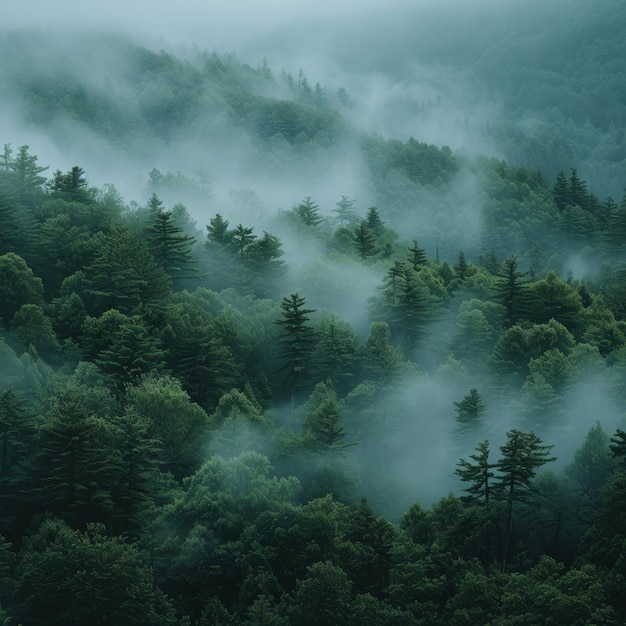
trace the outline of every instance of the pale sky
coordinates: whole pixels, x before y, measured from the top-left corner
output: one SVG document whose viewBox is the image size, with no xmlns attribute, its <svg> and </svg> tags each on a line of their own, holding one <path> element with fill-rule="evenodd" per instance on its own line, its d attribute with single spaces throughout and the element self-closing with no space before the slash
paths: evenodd
<svg viewBox="0 0 626 626">
<path fill-rule="evenodd" d="M 177 0 L 173 2 L 148 2 L 144 0 L 111 0 L 95 3 L 76 0 L 23 0 L 11 4 L 8 9 L 3 10 L 0 29 L 32 26 L 60 28 L 77 25 L 107 29 L 112 26 L 120 27 L 127 32 L 146 34 L 172 42 L 205 45 L 209 39 L 217 46 L 231 47 L 245 44 L 247 40 L 290 24 L 315 23 L 323 21 L 348 20 L 353 16 L 365 17 L 380 12 L 398 11 L 404 8 L 415 8 L 416 4 L 430 3 L 434 0 L 315 0 L 266 0 L 262 2 L 247 0 L 210 1 L 194 0 Z"/>
</svg>

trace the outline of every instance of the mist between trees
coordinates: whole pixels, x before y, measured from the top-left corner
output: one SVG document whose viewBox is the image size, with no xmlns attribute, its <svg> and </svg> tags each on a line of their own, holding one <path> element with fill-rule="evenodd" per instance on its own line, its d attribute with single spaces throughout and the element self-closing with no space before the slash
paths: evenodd
<svg viewBox="0 0 626 626">
<path fill-rule="evenodd" d="M 379 136 L 349 118 L 359 101 L 344 88 L 329 89 L 300 71 L 276 70 L 264 59 L 255 69 L 228 55 L 194 52 L 183 58 L 103 37 L 100 50 L 116 49 L 115 97 L 105 96 L 106 76 L 90 77 L 80 62 L 67 68 L 15 33 L 2 41 L 18 40 L 36 61 L 20 80 L 3 69 L 12 102 L 23 107 L 25 133 L 47 127 L 54 145 L 69 127 L 77 131 L 69 145 L 101 146 L 105 157 L 123 153 L 135 173 L 120 181 L 137 199 L 127 200 L 113 184 L 96 185 L 99 163 L 42 165 L 34 143 L 5 143 L 0 168 L 0 624 L 77 623 L 222 624 L 619 624 L 626 619 L 623 569 L 626 348 L 626 198 L 614 198 L 586 180 L 572 162 L 556 173 L 406 138 Z"/>
</svg>

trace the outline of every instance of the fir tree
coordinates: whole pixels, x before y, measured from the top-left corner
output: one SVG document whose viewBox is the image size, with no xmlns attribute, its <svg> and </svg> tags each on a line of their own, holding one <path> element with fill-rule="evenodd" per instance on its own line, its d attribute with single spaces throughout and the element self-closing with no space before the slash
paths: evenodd
<svg viewBox="0 0 626 626">
<path fill-rule="evenodd" d="M 291 397 L 293 402 L 297 390 L 301 387 L 310 366 L 310 355 L 314 345 L 315 339 L 313 328 L 308 325 L 310 314 L 316 310 L 304 308 L 306 300 L 297 294 L 292 294 L 288 297 L 284 297 L 280 305 L 282 317 L 274 322 L 283 328 L 283 336 L 281 342 L 282 348 L 283 368 L 291 382 Z"/>
</svg>

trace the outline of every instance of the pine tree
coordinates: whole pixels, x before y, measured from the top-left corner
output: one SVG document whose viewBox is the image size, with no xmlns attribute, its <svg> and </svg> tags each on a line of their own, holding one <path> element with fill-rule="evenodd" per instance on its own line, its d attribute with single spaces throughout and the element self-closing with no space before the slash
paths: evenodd
<svg viewBox="0 0 626 626">
<path fill-rule="evenodd" d="M 455 274 L 458 279 L 462 281 L 466 279 L 467 274 L 468 266 L 463 250 L 459 254 L 458 261 L 454 268 Z"/>
<path fill-rule="evenodd" d="M 100 315 L 110 309 L 116 309 L 123 313 L 143 312 L 148 308 L 157 308 L 163 304 L 163 299 L 169 294 L 171 287 L 171 279 L 148 251 L 144 244 L 123 229 L 113 229 L 107 236 L 97 253 L 92 263 L 85 268 L 84 274 L 86 301 L 90 315 Z"/>
<path fill-rule="evenodd" d="M 159 206 L 147 231 L 148 245 L 155 259 L 173 279 L 178 280 L 188 277 L 193 274 L 192 265 L 194 261 L 191 251 L 196 237 L 183 234 L 183 229 L 174 224 L 171 211 L 163 211 Z"/>
<path fill-rule="evenodd" d="M 320 382 L 316 386 L 309 399 L 307 406 L 308 410 L 303 429 L 311 440 L 311 447 L 325 451 L 332 451 L 351 445 L 341 443 L 345 436 L 345 431 L 339 424 L 340 411 L 336 393 L 328 383 Z"/>
<path fill-rule="evenodd" d="M 256 239 L 256 235 L 253 235 L 253 228 L 249 227 L 245 227 L 241 224 L 238 224 L 232 232 L 230 236 L 230 244 L 240 258 L 243 258 L 247 249 Z"/>
<path fill-rule="evenodd" d="M 570 201 L 568 186 L 568 181 L 563 171 L 560 171 L 556 179 L 553 189 L 553 199 L 560 212 L 565 208 Z"/>
<path fill-rule="evenodd" d="M 380 217 L 377 207 L 369 207 L 367 213 L 365 220 L 368 227 L 375 235 L 376 237 L 380 237 L 384 232 L 384 223 Z"/>
<path fill-rule="evenodd" d="M 296 218 L 297 222 L 305 227 L 315 229 L 322 222 L 323 218 L 320 213 L 319 205 L 316 204 L 310 197 L 306 197 L 304 201 L 293 207 L 292 212 Z"/>
<path fill-rule="evenodd" d="M 49 188 L 53 191 L 61 193 L 65 198 L 76 201 L 85 202 L 89 200 L 89 195 L 87 194 L 88 184 L 84 177 L 86 172 L 79 166 L 74 166 L 65 174 L 58 170 L 55 171 L 52 181 L 49 184 Z"/>
<path fill-rule="evenodd" d="M 517 257 L 513 256 L 502 263 L 499 270 L 495 290 L 495 300 L 506 308 L 508 325 L 513 326 L 517 321 L 528 318 L 530 311 L 530 295 L 528 287 L 528 283 L 525 279 L 526 273 L 518 271 Z"/>
<path fill-rule="evenodd" d="M 497 462 L 496 466 L 499 474 L 497 483 L 497 487 L 501 492 L 506 504 L 504 535 L 504 542 L 501 560 L 503 572 L 508 562 L 513 520 L 514 504 L 524 502 L 532 490 L 532 480 L 541 466 L 557 459 L 549 454 L 553 446 L 543 444 L 542 440 L 532 432 L 526 433 L 515 429 L 507 433 L 507 441 L 500 448 L 502 456 Z"/>
<path fill-rule="evenodd" d="M 30 154 L 28 145 L 24 145 L 19 148 L 18 154 L 13 158 L 9 156 L 8 166 L 13 176 L 14 186 L 20 199 L 21 203 L 27 206 L 32 206 L 36 195 L 41 192 L 46 180 L 41 174 L 49 168 L 37 165 L 38 157 Z"/>
<path fill-rule="evenodd" d="M 413 239 L 413 244 L 408 250 L 407 261 L 415 271 L 419 271 L 420 269 L 428 264 L 428 258 L 426 253 L 423 249 L 419 247 L 417 241 Z"/>
<path fill-rule="evenodd" d="M 480 393 L 474 387 L 462 400 L 461 402 L 453 402 L 457 415 L 457 420 L 462 424 L 473 423 L 480 419 L 484 413 L 485 409 L 483 399 Z"/>
<path fill-rule="evenodd" d="M 387 321 L 392 332 L 399 339 L 409 348 L 413 348 L 418 339 L 423 333 L 427 321 L 431 319 L 433 314 L 433 300 L 426 285 L 418 273 L 407 263 L 396 262 L 387 274 L 382 288 L 383 292 L 383 299 L 379 302 L 382 318 Z"/>
<path fill-rule="evenodd" d="M 369 229 L 364 220 L 360 220 L 354 231 L 354 245 L 360 257 L 363 261 L 373 257 L 377 254 L 378 250 L 374 233 Z"/>
<path fill-rule="evenodd" d="M 214 217 L 210 219 L 209 225 L 206 226 L 207 232 L 208 243 L 212 244 L 227 245 L 230 241 L 232 237 L 232 231 L 228 231 L 229 222 L 226 220 L 218 213 Z"/>
<path fill-rule="evenodd" d="M 461 459 L 455 472 L 460 477 L 462 481 L 470 485 L 463 490 L 471 494 L 472 499 L 481 499 L 485 505 L 489 505 L 491 496 L 494 489 L 494 480 L 495 475 L 492 470 L 497 467 L 497 463 L 489 463 L 489 441 L 485 440 L 476 446 L 477 453 L 469 456 L 474 463 Z"/>
<path fill-rule="evenodd" d="M 83 524 L 90 521 L 104 521 L 112 506 L 109 489 L 115 465 L 115 458 L 112 454 L 112 428 L 104 419 L 96 417 L 69 394 L 65 393 L 57 397 L 40 430 L 39 439 L 40 453 L 37 460 L 39 479 L 40 500 L 48 510 L 76 524 Z"/>
<path fill-rule="evenodd" d="M 336 214 L 335 222 L 342 226 L 347 223 L 347 224 L 352 225 L 357 219 L 355 208 L 354 210 L 355 201 L 346 196 L 342 195 L 340 200 L 336 204 L 336 208 L 331 211 Z"/>
<path fill-rule="evenodd" d="M 310 366 L 310 357 L 315 341 L 315 334 L 313 328 L 308 325 L 309 317 L 316 310 L 304 308 L 305 299 L 297 294 L 292 294 L 288 297 L 284 297 L 280 305 L 282 317 L 274 322 L 283 328 L 283 337 L 281 341 L 282 349 L 281 355 L 284 362 L 283 368 L 291 382 L 291 393 L 292 403 L 295 399 L 295 393 L 302 385 Z"/>
<path fill-rule="evenodd" d="M 20 229 L 14 202 L 9 191 L 8 185 L 4 184 L 4 180 L 0 176 L 0 255 L 9 252 L 14 252 L 20 238 Z"/>
</svg>

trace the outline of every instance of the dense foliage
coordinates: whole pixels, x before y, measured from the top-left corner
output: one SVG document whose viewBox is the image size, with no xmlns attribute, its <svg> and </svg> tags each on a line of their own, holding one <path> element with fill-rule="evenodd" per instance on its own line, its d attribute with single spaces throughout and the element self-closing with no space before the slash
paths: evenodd
<svg viewBox="0 0 626 626">
<path fill-rule="evenodd" d="M 347 144 L 358 146 L 372 183 L 371 207 L 361 207 L 344 194 L 328 207 L 307 195 L 263 222 L 233 223 L 217 209 L 199 226 L 181 200 L 207 196 L 203 180 L 151 170 L 142 202 L 126 202 L 112 186 L 92 188 L 81 166 L 48 174 L 29 146 L 5 146 L 0 171 L 0 624 L 533 624 L 617 624 L 626 622 L 626 440 L 623 403 L 626 382 L 626 199 L 597 196 L 574 167 L 548 178 L 538 170 L 485 157 L 473 158 L 415 140 L 389 140 L 353 129 L 340 113 L 342 97 L 286 73 L 276 79 L 266 63 L 254 70 L 229 56 L 201 54 L 189 61 L 114 41 L 133 96 L 124 107 L 64 67 L 15 68 L 15 78 L 32 124 L 60 123 L 56 113 L 136 149 L 182 141 L 193 127 L 208 141 L 233 126 L 243 130 L 270 170 L 297 158 L 338 158 Z M 351 297 L 368 279 L 377 285 L 356 318 Z"/>
</svg>

